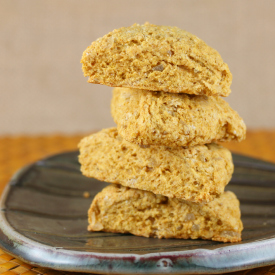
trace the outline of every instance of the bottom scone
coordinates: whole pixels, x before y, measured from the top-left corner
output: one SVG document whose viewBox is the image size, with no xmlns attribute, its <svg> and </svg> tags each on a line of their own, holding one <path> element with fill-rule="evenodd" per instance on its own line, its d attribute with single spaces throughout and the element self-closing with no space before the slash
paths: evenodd
<svg viewBox="0 0 275 275">
<path fill-rule="evenodd" d="M 218 198 L 207 204 L 200 204 L 184 201 L 174 198 L 169 198 L 161 195 L 157 195 L 151 192 L 125 187 L 113 184 L 108 186 L 96 195 L 88 212 L 89 224 L 88 231 L 102 231 L 120 233 L 131 233 L 138 236 L 164 238 L 170 238 L 195 239 L 199 238 L 225 242 L 236 242 L 241 241 L 241 232 L 243 227 L 240 216 L 239 202 L 234 193 L 227 191 Z"/>
</svg>

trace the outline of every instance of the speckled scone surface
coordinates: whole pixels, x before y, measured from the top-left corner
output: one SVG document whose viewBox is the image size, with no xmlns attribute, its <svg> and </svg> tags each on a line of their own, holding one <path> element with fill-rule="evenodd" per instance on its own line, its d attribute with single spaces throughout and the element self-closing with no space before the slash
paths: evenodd
<svg viewBox="0 0 275 275">
<path fill-rule="evenodd" d="M 246 126 L 236 111 L 231 108 L 228 103 L 218 96 L 214 96 L 208 97 L 204 95 L 200 96 L 184 94 L 176 94 L 161 92 L 157 92 L 126 88 L 114 88 L 111 107 L 112 111 L 112 115 L 117 125 L 119 134 L 128 141 L 143 145 L 185 146 L 191 146 L 209 143 L 216 141 L 230 141 L 232 140 L 241 141 L 245 138 L 246 132 Z"/>
<path fill-rule="evenodd" d="M 218 196 L 223 193 L 225 185 L 230 181 L 233 171 L 232 157 L 230 151 L 217 144 L 201 145 L 190 147 L 141 146 L 129 142 L 123 139 L 119 136 L 116 128 L 109 128 L 87 137 L 82 140 L 79 145 L 80 151 L 79 159 L 83 175 L 112 183 L 118 183 L 122 185 L 149 191 L 173 198 L 177 198 L 197 202 L 208 202 L 214 199 Z"/>
<path fill-rule="evenodd" d="M 201 238 L 224 242 L 237 242 L 241 240 L 241 232 L 243 227 L 240 216 L 239 202 L 234 194 L 228 191 L 223 194 L 217 199 L 207 204 L 199 204 L 182 201 L 174 198 L 173 199 L 160 195 L 156 195 L 150 192 L 125 187 L 113 184 L 104 188 L 101 192 L 96 195 L 88 212 L 89 225 L 88 230 L 93 231 L 103 231 L 119 233 L 131 233 L 135 235 L 147 237 L 194 239 Z"/>
<path fill-rule="evenodd" d="M 228 96 L 230 93 L 230 87 L 232 80 L 232 76 L 226 63 L 224 63 L 219 53 L 193 34 L 175 27 L 163 26 L 158 26 L 147 23 L 143 25 L 135 24 L 129 27 L 124 27 L 113 31 L 92 43 L 84 52 L 81 61 L 84 75 L 89 77 L 89 82 L 102 84 L 115 87 L 125 87 L 164 92 Z"/>
</svg>

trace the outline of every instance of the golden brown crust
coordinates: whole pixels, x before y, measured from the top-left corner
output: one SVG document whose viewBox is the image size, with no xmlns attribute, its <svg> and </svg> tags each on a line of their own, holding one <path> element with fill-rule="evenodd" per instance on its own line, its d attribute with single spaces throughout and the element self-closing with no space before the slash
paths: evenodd
<svg viewBox="0 0 275 275">
<path fill-rule="evenodd" d="M 240 216 L 239 202 L 236 197 L 232 192 L 226 192 L 217 199 L 207 204 L 197 204 L 169 198 L 149 192 L 125 187 L 118 185 L 110 185 L 97 194 L 88 212 L 89 225 L 88 230 L 93 231 L 103 231 L 119 233 L 131 233 L 135 235 L 147 237 L 194 239 L 201 238 L 224 242 L 236 242 L 241 241 L 241 232 L 243 228 Z"/>
<path fill-rule="evenodd" d="M 102 181 L 113 183 L 117 183 L 134 188 L 151 191 L 156 194 L 197 202 L 209 202 L 223 193 L 225 185 L 230 181 L 233 171 L 232 157 L 230 151 L 217 144 L 201 145 L 187 148 L 183 147 L 145 146 L 140 146 L 123 140 L 118 134 L 116 128 L 109 128 L 101 131 L 85 138 L 79 143 L 80 153 L 79 160 L 81 164 L 81 170 L 84 176 L 97 178 Z"/>
<path fill-rule="evenodd" d="M 119 134 L 127 141 L 142 145 L 186 146 L 191 146 L 219 141 L 241 141 L 245 138 L 246 132 L 246 127 L 243 121 L 238 114 L 230 107 L 228 103 L 218 96 L 213 96 L 209 97 L 184 94 L 174 94 L 162 92 L 155 92 L 143 90 L 124 88 L 115 88 L 113 91 L 113 97 L 111 107 L 112 111 L 112 115 L 117 125 Z"/>
<path fill-rule="evenodd" d="M 156 91 L 161 91 L 175 93 L 180 93 L 228 96 L 231 92 L 230 87 L 232 80 L 232 76 L 226 63 L 224 63 L 218 52 L 210 47 L 203 41 L 194 35 L 177 27 L 159 26 L 147 23 L 143 25 L 135 24 L 129 27 L 124 27 L 113 31 L 92 43 L 84 52 L 81 61 L 84 75 L 89 77 L 88 82 L 102 84 L 114 87 L 125 87 L 142 89 Z"/>
</svg>

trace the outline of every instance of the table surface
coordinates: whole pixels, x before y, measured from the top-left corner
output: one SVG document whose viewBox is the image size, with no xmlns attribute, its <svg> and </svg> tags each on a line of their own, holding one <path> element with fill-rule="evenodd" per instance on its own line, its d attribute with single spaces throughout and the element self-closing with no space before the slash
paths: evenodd
<svg viewBox="0 0 275 275">
<path fill-rule="evenodd" d="M 8 136 L 0 137 L 0 195 L 11 177 L 18 169 L 25 165 L 29 164 L 47 156 L 66 151 L 77 150 L 77 144 L 84 135 L 49 135 L 47 136 L 18 136 L 10 137 Z M 234 152 L 239 153 L 258 158 L 275 163 L 275 131 L 259 130 L 261 131 L 248 131 L 246 140 L 240 143 L 236 143 L 232 142 L 228 143 L 223 143 L 223 145 Z M 66 274 L 82 274 L 80 273 L 72 273 L 60 271 L 56 271 L 42 268 L 38 268 L 25 263 L 7 254 L 0 249 L 0 274 L 5 275 L 11 275 L 22 274 L 26 275 L 45 274 L 53 275 Z M 254 275 L 263 274 L 270 275 L 275 274 L 275 265 L 272 266 L 237 272 L 231 273 L 227 273 L 236 275 L 247 274 Z"/>
</svg>

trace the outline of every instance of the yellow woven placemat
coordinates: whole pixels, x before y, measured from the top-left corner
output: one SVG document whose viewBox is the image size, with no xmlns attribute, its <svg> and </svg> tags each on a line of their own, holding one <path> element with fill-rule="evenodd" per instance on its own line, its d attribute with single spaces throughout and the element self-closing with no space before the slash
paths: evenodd
<svg viewBox="0 0 275 275">
<path fill-rule="evenodd" d="M 47 136 L 32 136 L 0 137 L 0 195 L 10 178 L 21 167 L 28 164 L 50 155 L 66 151 L 77 150 L 77 144 L 84 135 L 64 136 L 66 135 L 51 135 Z M 275 163 L 275 130 L 273 131 L 249 131 L 246 140 L 240 143 L 224 143 L 223 145 L 235 152 L 242 153 L 254 157 L 260 158 L 264 160 L 270 161 Z M 72 273 L 61 271 L 57 271 L 41 268 L 37 268 L 27 264 L 5 253 L 4 251 L 0 250 L 0 274 L 6 275 L 25 274 L 23 275 L 42 274 L 56 275 L 67 274 L 81 274 L 79 273 Z M 270 275 L 275 274 L 275 265 L 273 266 L 238 272 L 229 274 L 247 274 L 254 275 L 263 274 Z"/>
</svg>

